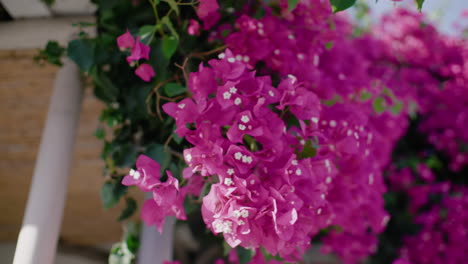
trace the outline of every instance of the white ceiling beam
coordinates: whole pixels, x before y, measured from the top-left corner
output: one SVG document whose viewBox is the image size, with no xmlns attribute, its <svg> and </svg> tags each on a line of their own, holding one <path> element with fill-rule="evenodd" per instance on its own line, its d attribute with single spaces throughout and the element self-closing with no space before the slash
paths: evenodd
<svg viewBox="0 0 468 264">
<path fill-rule="evenodd" d="M 64 45 L 70 40 L 69 35 L 75 32 L 78 33 L 78 28 L 72 26 L 72 23 L 81 22 L 95 22 L 95 18 L 91 16 L 77 16 L 75 17 L 62 17 L 52 18 L 30 19 L 20 20 L 0 23 L 0 50 L 10 50 L 27 49 L 44 48 L 46 43 L 50 40 L 55 40 Z M 95 35 L 95 27 L 84 28 L 91 36 Z"/>
<path fill-rule="evenodd" d="M 18 19 L 16 18 L 35 17 L 50 17 L 52 14 L 48 7 L 44 3 L 39 0 L 0 0 L 4 7 L 13 18 Z"/>
<path fill-rule="evenodd" d="M 55 0 L 54 4 L 49 8 L 52 10 L 53 15 L 58 15 L 62 16 L 67 15 L 92 15 L 96 10 L 96 6 L 88 0 Z"/>
</svg>

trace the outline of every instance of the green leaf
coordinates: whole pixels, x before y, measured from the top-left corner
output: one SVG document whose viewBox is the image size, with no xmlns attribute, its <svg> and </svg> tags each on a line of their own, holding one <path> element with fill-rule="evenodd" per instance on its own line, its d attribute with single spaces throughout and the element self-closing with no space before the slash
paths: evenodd
<svg viewBox="0 0 468 264">
<path fill-rule="evenodd" d="M 372 98 L 373 94 L 367 91 L 362 91 L 360 95 L 360 100 L 362 101 L 366 101 Z"/>
<path fill-rule="evenodd" d="M 96 23 L 86 22 L 75 22 L 77 23 L 72 23 L 72 26 L 77 27 L 92 27 L 97 25 Z"/>
<path fill-rule="evenodd" d="M 168 3 L 172 10 L 174 10 L 178 16 L 180 15 L 180 11 L 178 7 L 177 2 L 174 0 L 162 0 L 167 3 Z"/>
<path fill-rule="evenodd" d="M 286 1 L 288 2 L 288 11 L 291 12 L 296 8 L 298 3 L 299 3 L 299 0 L 290 0 Z"/>
<path fill-rule="evenodd" d="M 159 144 L 153 144 L 149 146 L 148 147 L 144 154 L 148 156 L 153 159 L 160 164 L 161 168 L 161 172 L 162 172 L 169 166 L 171 159 L 171 157 L 169 153 L 165 150 L 163 145 Z"/>
<path fill-rule="evenodd" d="M 105 72 L 93 70 L 89 73 L 93 77 L 94 85 L 95 83 L 94 91 L 94 95 L 98 98 L 105 102 L 106 102 L 110 103 L 115 101 L 118 94 L 119 90 L 114 84 L 111 80 L 106 74 Z"/>
<path fill-rule="evenodd" d="M 404 102 L 398 101 L 395 103 L 394 104 L 390 109 L 391 112 L 395 115 L 396 115 L 400 114 L 403 109 L 404 104 L 402 103 Z"/>
<path fill-rule="evenodd" d="M 177 49 L 178 45 L 178 41 L 179 42 L 177 38 L 173 36 L 169 36 L 171 37 L 164 37 L 162 40 L 162 51 L 164 56 L 168 59 L 170 59 L 173 55 Z"/>
<path fill-rule="evenodd" d="M 56 41 L 48 41 L 48 42 L 44 50 L 40 50 L 38 55 L 34 57 L 34 60 L 40 63 L 46 61 L 50 63 L 55 65 L 62 66 L 61 58 L 65 52 L 65 48 L 61 47 L 59 43 Z"/>
<path fill-rule="evenodd" d="M 130 143 L 120 144 L 116 152 L 114 152 L 112 156 L 114 160 L 116 165 L 119 167 L 124 168 L 132 166 L 137 158 L 138 152 L 137 146 L 133 144 Z"/>
<path fill-rule="evenodd" d="M 94 64 L 95 47 L 95 43 L 88 39 L 77 39 L 69 42 L 67 50 L 68 57 L 76 63 L 83 72 L 88 72 Z"/>
<path fill-rule="evenodd" d="M 354 5 L 356 2 L 356 0 L 330 0 L 331 5 L 334 13 L 342 11 L 347 9 Z"/>
<path fill-rule="evenodd" d="M 141 37 L 140 38 L 141 42 L 145 42 L 150 39 L 150 38 L 153 34 L 155 30 L 155 26 L 153 25 L 145 25 L 141 27 L 140 27 L 138 32 L 137 35 Z"/>
<path fill-rule="evenodd" d="M 375 111 L 380 114 L 381 113 L 385 110 L 386 107 L 385 100 L 383 97 L 377 97 L 373 102 L 373 107 L 374 111 Z"/>
<path fill-rule="evenodd" d="M 173 140 L 178 144 L 180 144 L 183 140 L 183 136 L 182 138 L 178 136 L 178 134 L 176 133 L 171 134 L 173 135 Z"/>
<path fill-rule="evenodd" d="M 129 221 L 127 225 L 127 229 L 125 235 L 125 242 L 127 247 L 132 254 L 136 254 L 139 248 L 140 244 L 139 234 L 140 232 L 140 225 L 135 223 L 136 222 Z"/>
<path fill-rule="evenodd" d="M 304 146 L 302 151 L 298 156 L 299 159 L 310 158 L 315 156 L 317 152 L 317 150 L 314 146 L 312 142 L 312 140 L 307 140 Z"/>
<path fill-rule="evenodd" d="M 110 208 L 116 204 L 120 199 L 127 191 L 128 187 L 121 184 L 119 179 L 118 181 L 114 182 L 109 181 L 105 183 L 104 184 L 101 189 L 101 199 L 105 208 Z"/>
<path fill-rule="evenodd" d="M 137 204 L 135 200 L 133 198 L 129 197 L 126 200 L 126 206 L 125 208 L 120 215 L 118 219 L 118 221 L 121 221 L 126 219 L 132 216 L 136 210 L 137 208 Z"/>
<path fill-rule="evenodd" d="M 100 139 L 100 140 L 104 139 L 105 135 L 105 131 L 102 127 L 98 127 L 100 128 L 97 128 L 94 134 L 96 138 Z"/>
<path fill-rule="evenodd" d="M 49 7 L 51 7 L 55 2 L 55 0 L 41 0 L 41 2 L 42 2 L 48 6 Z"/>
<path fill-rule="evenodd" d="M 125 242 L 120 242 L 113 245 L 109 255 L 108 262 L 108 264 L 131 264 L 135 256 L 131 252 L 128 248 Z"/>
<path fill-rule="evenodd" d="M 200 210 L 200 205 L 198 203 L 194 202 L 192 198 L 188 196 L 186 196 L 184 200 L 184 208 L 186 215 L 190 215 L 193 212 Z"/>
<path fill-rule="evenodd" d="M 443 167 L 443 163 L 436 157 L 438 156 L 433 155 L 425 162 L 426 166 L 432 169 L 441 169 Z"/>
<path fill-rule="evenodd" d="M 187 89 L 186 87 L 176 83 L 168 83 L 164 85 L 164 90 L 166 95 L 170 97 L 176 96 L 184 93 L 188 90 Z"/>
<path fill-rule="evenodd" d="M 179 39 L 179 36 L 175 28 L 172 23 L 173 22 L 169 19 L 170 18 L 166 16 L 161 19 L 161 21 L 162 23 L 167 26 L 170 31 L 172 35 L 173 36 L 177 39 Z"/>
<path fill-rule="evenodd" d="M 415 1 L 417 5 L 417 9 L 418 7 L 419 12 L 421 12 L 423 4 L 425 0 L 415 0 Z"/>
<path fill-rule="evenodd" d="M 240 246 L 239 246 L 237 247 L 236 248 L 236 252 L 238 256 L 240 264 L 245 264 L 249 262 L 252 259 L 253 255 L 253 251 L 251 250 L 246 249 Z"/>
</svg>

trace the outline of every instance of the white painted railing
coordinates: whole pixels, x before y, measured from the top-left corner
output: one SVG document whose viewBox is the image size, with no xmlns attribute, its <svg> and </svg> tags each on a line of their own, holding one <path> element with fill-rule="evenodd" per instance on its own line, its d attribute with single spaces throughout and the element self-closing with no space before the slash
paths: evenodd
<svg viewBox="0 0 468 264">
<path fill-rule="evenodd" d="M 141 237 L 139 253 L 138 254 L 138 264 L 161 264 L 165 261 L 172 260 L 173 250 L 173 241 L 174 233 L 175 217 L 167 217 L 164 224 L 163 228 L 163 232 L 161 235 L 158 231 L 154 226 L 147 227 L 143 222 L 140 237 Z"/>
<path fill-rule="evenodd" d="M 62 220 L 70 168 L 72 163 L 74 144 L 78 125 L 82 94 L 82 90 L 79 73 L 76 65 L 68 60 L 57 74 L 51 99 L 46 123 L 44 128 L 37 158 L 22 226 L 18 239 L 13 264 L 50 264 L 54 262 L 58 238 Z"/>
</svg>

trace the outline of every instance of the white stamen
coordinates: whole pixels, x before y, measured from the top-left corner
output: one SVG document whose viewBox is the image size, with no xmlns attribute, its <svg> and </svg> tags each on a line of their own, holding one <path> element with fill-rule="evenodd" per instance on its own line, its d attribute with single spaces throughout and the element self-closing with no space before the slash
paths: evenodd
<svg viewBox="0 0 468 264">
<path fill-rule="evenodd" d="M 140 172 L 136 171 L 135 172 L 133 175 L 133 177 L 136 181 L 137 180 L 139 179 L 141 175 L 140 176 Z"/>
<path fill-rule="evenodd" d="M 320 207 L 317 211 L 317 214 L 320 215 L 322 211 L 322 209 Z"/>
<path fill-rule="evenodd" d="M 242 55 L 236 55 L 236 60 L 241 61 L 242 59 Z"/>
<path fill-rule="evenodd" d="M 223 98 L 226 100 L 230 99 L 231 95 L 231 93 L 226 91 L 226 92 L 223 93 Z"/>
<path fill-rule="evenodd" d="M 260 28 L 260 29 L 257 30 L 258 34 L 260 35 L 264 35 L 264 30 Z"/>
<path fill-rule="evenodd" d="M 288 37 L 291 41 L 292 40 L 296 38 L 295 37 L 293 34 L 289 34 Z"/>
<path fill-rule="evenodd" d="M 369 175 L 369 185 L 372 185 L 374 182 L 374 177 L 372 173 Z"/>
<path fill-rule="evenodd" d="M 241 215 L 243 218 L 247 218 L 249 216 L 249 212 L 247 210 L 243 210 L 241 211 Z"/>
<path fill-rule="evenodd" d="M 297 173 L 295 174 L 300 176 L 302 173 L 301 169 L 297 169 L 295 173 Z"/>
<path fill-rule="evenodd" d="M 292 160 L 291 164 L 295 166 L 297 166 L 298 165 L 298 161 L 296 160 Z"/>
<path fill-rule="evenodd" d="M 235 106 L 236 105 L 240 105 L 242 101 L 240 98 L 236 98 L 234 101 Z"/>
<path fill-rule="evenodd" d="M 129 175 L 133 176 L 135 172 L 134 168 L 133 170 L 132 168 L 129 172 Z"/>
<path fill-rule="evenodd" d="M 313 117 L 312 119 L 311 117 L 311 121 L 315 123 L 318 123 L 318 118 L 317 117 Z"/>
<path fill-rule="evenodd" d="M 280 54 L 280 50 L 279 49 L 275 49 L 274 52 L 275 55 L 279 55 Z"/>
<path fill-rule="evenodd" d="M 248 56 L 244 56 L 243 59 L 243 61 L 247 63 L 248 62 L 250 61 L 250 57 Z"/>
<path fill-rule="evenodd" d="M 288 74 L 288 78 L 289 78 L 293 80 L 293 82 L 297 81 L 297 79 L 294 75 L 290 74 Z"/>
<path fill-rule="evenodd" d="M 228 57 L 228 62 L 233 63 L 235 62 L 235 58 L 231 57 L 229 59 Z"/>
<path fill-rule="evenodd" d="M 233 175 L 234 173 L 234 169 L 233 168 L 229 168 L 227 171 L 228 176 L 229 175 Z"/>
<path fill-rule="evenodd" d="M 237 88 L 235 87 L 231 87 L 230 89 L 229 87 L 229 92 L 233 94 L 235 94 L 237 92 Z"/>
<path fill-rule="evenodd" d="M 248 156 L 242 156 L 242 162 L 245 163 L 251 164 L 253 160 L 252 157 Z"/>
<path fill-rule="evenodd" d="M 225 57 L 225 53 L 220 53 L 218 56 L 219 59 L 224 59 Z"/>
<path fill-rule="evenodd" d="M 242 215 L 241 214 L 239 210 L 234 210 L 233 212 L 233 216 L 237 218 L 238 218 Z"/>
<path fill-rule="evenodd" d="M 185 105 L 184 103 L 181 104 L 180 105 L 179 103 L 178 108 L 183 109 L 184 109 Z"/>
<path fill-rule="evenodd" d="M 268 93 L 269 95 L 273 97 L 274 95 L 273 91 L 270 90 Z"/>
<path fill-rule="evenodd" d="M 247 123 L 250 121 L 249 117 L 247 115 L 243 115 L 241 118 L 241 120 L 242 122 Z"/>
<path fill-rule="evenodd" d="M 243 156 L 241 152 L 236 152 L 234 155 L 235 159 L 237 160 L 241 160 Z"/>
<path fill-rule="evenodd" d="M 300 53 L 298 55 L 297 53 L 297 57 L 299 60 L 303 60 L 305 58 L 304 54 Z"/>
<path fill-rule="evenodd" d="M 233 182 L 231 178 L 225 178 L 224 183 L 225 185 L 229 186 L 233 185 Z"/>
<path fill-rule="evenodd" d="M 330 123 L 330 127 L 336 127 L 337 124 L 335 120 L 331 120 Z"/>
<path fill-rule="evenodd" d="M 326 183 L 329 184 L 330 184 L 332 179 L 330 178 L 332 177 L 327 177 L 326 179 Z"/>
<path fill-rule="evenodd" d="M 244 131 L 246 128 L 246 126 L 242 124 L 239 124 L 238 126 L 239 130 Z"/>
<path fill-rule="evenodd" d="M 318 55 L 314 55 L 313 61 L 313 65 L 316 66 L 320 65 L 319 64 L 319 56 Z"/>
<path fill-rule="evenodd" d="M 192 155 L 191 154 L 187 154 L 186 156 L 185 154 L 185 158 L 187 162 L 191 162 L 192 158 Z"/>
</svg>

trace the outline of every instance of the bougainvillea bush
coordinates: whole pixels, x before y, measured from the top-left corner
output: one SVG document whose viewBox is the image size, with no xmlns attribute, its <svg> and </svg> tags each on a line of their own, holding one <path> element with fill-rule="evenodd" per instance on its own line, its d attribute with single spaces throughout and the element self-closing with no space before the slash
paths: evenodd
<svg viewBox="0 0 468 264">
<path fill-rule="evenodd" d="M 396 8 L 375 24 L 365 25 L 355 20 L 366 16 L 370 8 L 363 2 L 356 4 L 354 13 L 340 12 L 354 5 L 356 1 L 335 0 L 181 1 L 170 0 L 128 1 L 98 1 L 97 37 L 92 38 L 84 33 L 68 44 L 67 55 L 93 80 L 95 95 L 108 105 L 100 117 L 102 125 L 95 134 L 104 141 L 105 183 L 101 192 L 105 207 L 111 207 L 124 197 L 127 205 L 119 220 L 127 220 L 137 209 L 136 201 L 127 194 L 127 186 L 137 186 L 141 191 L 151 193 L 152 197 L 139 206 L 143 222 L 162 231 L 167 216 L 190 222 L 196 237 L 206 245 L 224 243 L 225 250 L 219 254 L 216 263 L 302 263 L 308 249 L 316 247 L 324 254 L 335 254 L 345 263 L 465 263 L 468 259 L 468 192 L 465 179 L 468 161 L 468 42 L 462 37 L 449 37 L 439 32 L 422 13 Z M 129 235 L 111 251 L 114 258 L 120 254 L 130 263 L 138 248 L 136 235 Z M 424 1 L 415 1 L 420 9 Z"/>
</svg>

